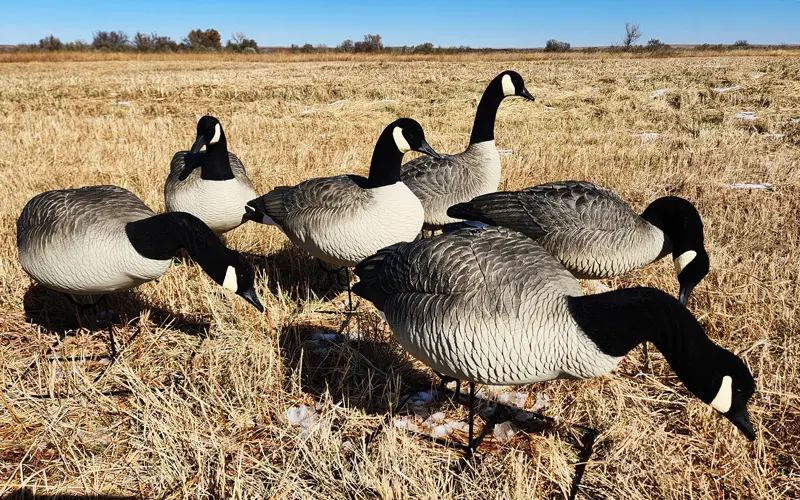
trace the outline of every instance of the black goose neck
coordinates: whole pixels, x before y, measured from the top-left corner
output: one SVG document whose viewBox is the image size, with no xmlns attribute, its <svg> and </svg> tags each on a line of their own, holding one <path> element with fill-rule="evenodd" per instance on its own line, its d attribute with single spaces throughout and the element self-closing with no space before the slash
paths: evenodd
<svg viewBox="0 0 800 500">
<path fill-rule="evenodd" d="M 391 185 L 400 181 L 401 166 L 404 153 L 399 150 L 393 137 L 393 131 L 390 126 L 381 135 L 376 143 L 373 153 L 368 178 L 367 187 L 372 188 Z"/>
<path fill-rule="evenodd" d="M 230 160 L 228 152 L 227 143 L 224 132 L 221 132 L 219 140 L 215 143 L 206 145 L 206 152 L 204 156 L 201 171 L 201 178 L 205 180 L 229 180 L 234 178 L 230 163 Z"/>
<path fill-rule="evenodd" d="M 707 396 L 705 392 L 711 360 L 719 358 L 720 351 L 725 351 L 712 342 L 692 314 L 673 297 L 659 290 L 650 288 L 636 287 L 599 294 L 567 298 L 570 313 L 581 329 L 603 353 L 613 356 L 623 356 L 640 343 L 650 341 L 658 348 L 677 375 L 690 390 L 705 401 Z"/>
<path fill-rule="evenodd" d="M 175 256 L 179 248 L 184 248 L 188 253 L 203 269 L 207 273 L 213 277 L 219 273 L 212 271 L 230 259 L 228 254 L 232 251 L 226 248 L 210 228 L 198 218 L 190 214 L 182 212 L 169 212 L 133 222 L 128 223 L 125 228 L 129 240 L 136 251 L 148 259 L 161 260 L 166 260 Z"/>
<path fill-rule="evenodd" d="M 477 109 L 469 144 L 474 144 L 494 140 L 494 128 L 498 109 L 504 97 L 501 81 L 496 78 L 487 87 L 480 101 Z"/>
</svg>

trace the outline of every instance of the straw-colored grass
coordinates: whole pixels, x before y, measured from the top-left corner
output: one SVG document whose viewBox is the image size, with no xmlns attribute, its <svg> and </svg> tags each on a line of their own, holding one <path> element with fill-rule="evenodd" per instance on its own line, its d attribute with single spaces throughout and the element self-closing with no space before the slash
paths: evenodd
<svg viewBox="0 0 800 500">
<path fill-rule="evenodd" d="M 562 497 L 570 490 L 578 448 L 570 424 L 584 424 L 600 432 L 578 493 L 581 498 L 783 498 L 800 496 L 800 344 L 797 333 L 800 292 L 800 58 L 762 55 L 746 57 L 629 59 L 613 57 L 505 62 L 495 60 L 282 62 L 170 59 L 1 65 L 0 78 L 0 497 L 22 488 L 41 494 L 110 494 L 152 498 L 521 498 Z M 314 333 L 336 332 L 344 317 L 332 312 L 346 299 L 341 287 L 275 229 L 249 223 L 229 235 L 229 246 L 252 255 L 266 312 L 261 314 L 215 284 L 196 266 L 178 261 L 161 280 L 109 299 L 120 320 L 114 330 L 122 354 L 109 367 L 107 333 L 93 330 L 91 314 L 79 317 L 62 297 L 32 284 L 17 262 L 14 223 L 27 199 L 44 190 L 112 182 L 133 191 L 156 210 L 163 210 L 162 188 L 172 153 L 193 143 L 196 118 L 209 112 L 222 120 L 232 150 L 243 159 L 259 192 L 314 176 L 366 171 L 374 141 L 384 126 L 399 115 L 420 120 L 435 150 L 457 152 L 466 145 L 477 102 L 487 81 L 506 67 L 520 71 L 538 102 L 510 99 L 501 106 L 496 129 L 499 147 L 514 151 L 503 159 L 503 187 L 516 188 L 553 180 L 583 179 L 615 190 L 639 211 L 659 195 L 674 194 L 693 200 L 704 218 L 712 271 L 696 290 L 689 306 L 713 340 L 740 355 L 753 370 L 758 390 L 749 407 L 758 438 L 750 444 L 732 425 L 686 391 L 652 347 L 650 370 L 643 372 L 638 348 L 611 375 L 586 381 L 561 381 L 524 387 L 530 408 L 542 393 L 550 398 L 542 412 L 557 422 L 543 433 L 519 434 L 505 446 L 488 438 L 478 460 L 458 475 L 450 465 L 461 455 L 389 425 L 365 448 L 363 438 L 384 421 L 393 395 L 431 387 L 430 372 L 404 354 L 372 307 L 362 302 L 342 341 L 319 340 Z M 649 285 L 677 293 L 677 281 L 668 258 L 623 278 L 604 281 L 610 287 Z M 299 404 L 318 405 L 319 422 L 307 433 L 287 421 L 286 410 Z M 447 402 L 437 402 L 452 420 L 465 420 L 466 410 Z M 771 182 L 772 189 L 730 189 L 723 184 Z M 96 356 L 88 361 L 49 361 L 55 356 Z M 754 111 L 757 121 L 734 118 L 741 111 Z M 650 141 L 635 134 L 660 133 Z M 737 86 L 720 94 L 712 89 Z"/>
</svg>

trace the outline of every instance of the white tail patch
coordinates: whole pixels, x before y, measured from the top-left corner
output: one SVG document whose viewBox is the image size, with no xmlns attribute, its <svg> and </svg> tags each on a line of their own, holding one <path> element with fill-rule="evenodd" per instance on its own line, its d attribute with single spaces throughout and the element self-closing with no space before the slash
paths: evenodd
<svg viewBox="0 0 800 500">
<path fill-rule="evenodd" d="M 502 77 L 501 82 L 504 96 L 512 96 L 516 94 L 516 90 L 511 78 L 510 75 L 507 74 Z"/>
<path fill-rule="evenodd" d="M 680 274 L 686 266 L 690 264 L 696 256 L 697 252 L 693 250 L 689 250 L 674 259 L 674 263 L 676 274 Z"/>
<path fill-rule="evenodd" d="M 221 135 L 221 128 L 219 123 L 218 123 L 216 124 L 215 125 L 215 133 L 209 144 L 215 144 L 220 141 Z"/>
<path fill-rule="evenodd" d="M 237 292 L 238 289 L 238 285 L 235 268 L 232 266 L 228 266 L 224 280 L 222 284 L 223 287 L 232 291 Z"/>
<path fill-rule="evenodd" d="M 719 390 L 715 398 L 710 404 L 712 407 L 723 414 L 729 411 L 732 403 L 732 378 L 729 376 L 724 376 Z"/>
<path fill-rule="evenodd" d="M 402 127 L 395 127 L 393 131 L 393 137 L 398 148 L 403 154 L 411 150 L 411 148 L 409 144 L 403 135 Z"/>
</svg>

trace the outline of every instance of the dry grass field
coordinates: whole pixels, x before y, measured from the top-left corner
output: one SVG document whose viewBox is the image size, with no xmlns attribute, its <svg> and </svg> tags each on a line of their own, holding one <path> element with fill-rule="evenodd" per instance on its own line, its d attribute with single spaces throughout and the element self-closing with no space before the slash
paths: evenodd
<svg viewBox="0 0 800 500">
<path fill-rule="evenodd" d="M 73 62 L 7 62 L 0 65 L 0 490 L 0 498 L 22 489 L 41 495 L 65 494 L 157 498 L 562 498 L 570 492 L 582 438 L 573 423 L 598 432 L 577 498 L 799 498 L 800 486 L 800 58 L 789 54 L 676 58 L 623 58 L 607 55 L 584 58 L 508 60 L 459 57 L 451 60 L 271 62 L 263 60 L 178 58 Z M 583 381 L 561 381 L 516 388 L 528 396 L 525 406 L 553 419 L 538 432 L 521 432 L 503 444 L 490 432 L 475 461 L 460 473 L 452 466 L 462 454 L 399 428 L 386 417 L 399 395 L 433 388 L 430 372 L 403 352 L 371 305 L 363 302 L 339 337 L 344 289 L 275 229 L 249 223 L 229 234 L 226 244 L 251 256 L 266 312 L 261 315 L 239 298 L 215 285 L 196 265 L 179 260 L 161 280 L 110 298 L 120 356 L 111 363 L 107 334 L 86 314 L 78 316 L 65 299 L 32 283 L 17 262 L 15 221 L 27 199 L 44 190 L 109 183 L 130 189 L 156 210 L 163 210 L 163 185 L 173 152 L 192 145 L 197 117 L 213 113 L 223 122 L 231 149 L 243 159 L 259 192 L 314 176 L 366 171 L 374 142 L 383 127 L 399 115 L 419 119 L 432 146 L 440 152 L 460 152 L 467 143 L 477 102 L 487 82 L 502 69 L 519 70 L 538 102 L 509 99 L 500 108 L 496 130 L 499 147 L 513 152 L 503 158 L 503 186 L 512 189 L 553 180 L 582 179 L 613 189 L 639 210 L 658 197 L 672 193 L 692 200 L 704 218 L 711 270 L 688 304 L 713 340 L 741 356 L 754 373 L 758 389 L 749 406 L 758 439 L 750 444 L 729 422 L 687 392 L 655 348 L 647 370 L 637 348 L 609 376 Z M 668 258 L 621 279 L 603 280 L 611 288 L 647 285 L 678 293 L 674 271 Z M 409 421 L 443 410 L 452 421 L 466 421 L 466 410 L 444 398 L 394 416 Z M 307 404 L 314 415 L 305 426 L 290 423 L 287 410 Z M 536 426 L 520 412 L 516 424 L 527 431 Z M 770 183 L 770 189 L 731 187 L 738 183 Z M 388 423 L 367 447 L 364 438 L 384 422 Z"/>
</svg>

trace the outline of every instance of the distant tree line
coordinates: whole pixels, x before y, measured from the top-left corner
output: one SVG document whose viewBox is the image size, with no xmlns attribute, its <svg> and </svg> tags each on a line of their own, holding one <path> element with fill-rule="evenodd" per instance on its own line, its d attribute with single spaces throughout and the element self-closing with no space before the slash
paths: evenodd
<svg viewBox="0 0 800 500">
<path fill-rule="evenodd" d="M 96 31 L 90 43 L 79 41 L 64 43 L 52 34 L 42 39 L 36 44 L 16 46 L 20 50 L 63 51 L 87 51 L 91 50 L 115 52 L 133 51 L 140 52 L 228 51 L 242 53 L 256 53 L 260 51 L 257 42 L 240 32 L 234 32 L 224 46 L 219 32 L 214 29 L 193 29 L 180 42 L 154 33 L 136 33 L 132 38 L 122 31 Z M 413 46 L 385 47 L 380 34 L 366 34 L 361 41 L 345 40 L 333 48 L 323 44 L 313 45 L 309 42 L 302 45 L 294 44 L 281 50 L 302 53 L 338 52 L 343 53 L 379 53 L 386 52 L 408 54 L 445 54 L 482 51 L 489 51 L 493 49 L 474 49 L 468 46 L 440 47 L 428 42 Z M 643 35 L 639 23 L 625 23 L 625 33 L 620 42 L 614 43 L 609 47 L 589 47 L 573 49 L 569 42 L 552 39 L 548 40 L 543 49 L 502 49 L 514 51 L 533 51 L 540 50 L 559 53 L 579 51 L 585 53 L 605 51 L 623 51 L 668 54 L 674 51 L 673 47 L 652 37 L 644 46 L 635 44 Z M 733 45 L 711 44 L 694 45 L 693 49 L 703 51 L 715 51 L 754 48 L 745 40 L 738 40 Z"/>
</svg>

